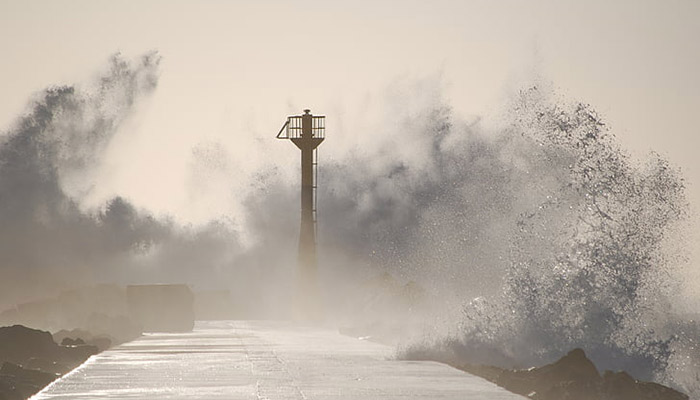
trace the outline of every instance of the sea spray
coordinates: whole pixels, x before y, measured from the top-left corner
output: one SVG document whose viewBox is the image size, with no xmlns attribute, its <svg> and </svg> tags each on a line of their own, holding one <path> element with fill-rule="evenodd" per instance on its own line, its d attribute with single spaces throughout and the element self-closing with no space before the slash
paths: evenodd
<svg viewBox="0 0 700 400">
<path fill-rule="evenodd" d="M 348 149 L 334 159 L 324 160 L 319 172 L 319 254 L 329 320 L 338 316 L 359 321 L 369 313 L 372 318 L 408 322 L 437 341 L 437 347 L 423 347 L 425 352 L 443 351 L 467 360 L 504 366 L 528 366 L 554 360 L 575 347 L 583 347 L 602 368 L 625 368 L 639 377 L 650 377 L 698 395 L 698 327 L 687 318 L 675 317 L 673 293 L 680 279 L 677 269 L 684 255 L 667 251 L 665 245 L 685 219 L 684 187 L 678 171 L 657 154 L 641 164 L 628 157 L 592 107 L 553 101 L 536 88 L 522 93 L 505 128 L 487 128 L 478 121 L 462 121 L 429 82 L 397 93 L 403 101 L 386 107 L 390 115 L 367 125 L 376 128 L 359 149 Z M 248 177 L 255 188 L 241 201 L 245 216 L 232 215 L 242 226 L 216 221 L 199 229 L 178 226 L 165 218 L 156 218 L 119 197 L 107 201 L 101 210 L 85 211 L 66 186 L 100 160 L 102 151 L 144 94 L 151 93 L 157 80 L 157 58 L 145 57 L 133 65 L 117 57 L 93 96 L 73 87 L 49 89 L 4 137 L 0 149 L 0 178 L 3 230 L 3 274 L 19 270 L 11 286 L 42 291 L 34 278 L 59 270 L 72 283 L 87 270 L 108 281 L 152 282 L 165 280 L 228 286 L 244 316 L 283 318 L 290 295 L 298 222 L 293 218 L 299 189 L 269 166 Z M 241 177 L 234 170 L 226 171 L 225 153 L 194 150 L 194 164 L 214 161 L 218 183 Z M 351 286 L 368 282 L 371 291 L 355 291 Z M 372 281 L 385 272 L 396 278 Z M 407 301 L 395 301 L 391 296 L 403 296 Z M 49 276 L 50 286 L 60 286 Z"/>
<path fill-rule="evenodd" d="M 650 154 L 643 163 L 634 162 L 619 146 L 613 135 L 591 107 L 578 103 L 570 104 L 554 103 L 535 88 L 522 93 L 514 108 L 514 122 L 508 131 L 536 144 L 523 162 L 533 185 L 541 186 L 543 200 L 514 218 L 512 232 L 502 232 L 511 240 L 503 291 L 499 294 L 477 298 L 466 303 L 460 327 L 461 333 L 452 339 L 440 339 L 433 345 L 413 347 L 407 352 L 423 358 L 433 348 L 445 357 L 446 351 L 465 362 L 490 364 L 506 367 L 524 367 L 551 362 L 576 347 L 584 348 L 600 369 L 625 370 L 640 379 L 651 379 L 680 388 L 693 396 L 700 396 L 700 383 L 697 378 L 700 356 L 695 341 L 698 329 L 695 323 L 675 316 L 674 293 L 680 286 L 679 271 L 685 261 L 684 254 L 667 253 L 665 245 L 682 226 L 688 215 L 684 184 L 679 172 L 658 154 Z"/>
<path fill-rule="evenodd" d="M 154 91 L 157 85 L 159 57 L 156 53 L 147 53 L 131 64 L 118 54 L 110 58 L 109 67 L 89 86 L 65 86 L 51 87 L 35 95 L 25 113 L 0 137 L 0 266 L 3 276 L 13 278 L 0 281 L 0 289 L 10 298 L 0 298 L 0 304 L 11 301 L 14 292 L 21 297 L 28 293 L 41 291 L 41 284 L 56 286 L 59 281 L 79 282 L 89 272 L 88 264 L 99 263 L 108 252 L 102 247 L 112 247 L 112 240 L 116 236 L 125 241 L 135 243 L 130 231 L 118 232 L 109 230 L 110 221 L 88 215 L 81 210 L 79 199 L 68 194 L 66 187 L 75 181 L 88 186 L 95 183 L 86 178 L 99 162 L 109 142 L 142 99 Z M 104 216 L 117 217 L 116 208 L 109 207 Z M 26 281 L 26 277 L 34 277 L 34 289 Z"/>
<path fill-rule="evenodd" d="M 24 113 L 0 135 L 0 280 L 0 312 L 19 303 L 52 298 L 64 290 L 102 282 L 122 283 L 187 282 L 195 284 L 216 281 L 204 271 L 216 271 L 221 277 L 221 265 L 231 266 L 231 254 L 238 250 L 236 233 L 223 218 L 200 227 L 176 226 L 168 216 L 157 216 L 132 204 L 129 199 L 116 195 L 95 206 L 86 206 L 83 201 L 93 188 L 109 184 L 100 180 L 99 170 L 116 135 L 134 135 L 128 122 L 157 88 L 160 71 L 160 57 L 157 52 L 148 52 L 131 60 L 118 53 L 110 57 L 106 67 L 91 79 L 73 85 L 53 86 L 34 94 Z M 6 324 L 23 323 L 22 319 L 2 322 Z M 46 325 L 34 327 L 50 328 L 50 321 L 44 321 Z"/>
</svg>

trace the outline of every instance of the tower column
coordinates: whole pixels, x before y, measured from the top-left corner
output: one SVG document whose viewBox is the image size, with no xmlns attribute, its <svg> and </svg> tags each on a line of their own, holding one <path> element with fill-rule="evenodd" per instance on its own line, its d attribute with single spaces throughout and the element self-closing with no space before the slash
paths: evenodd
<svg viewBox="0 0 700 400">
<path fill-rule="evenodd" d="M 311 115 L 309 110 L 304 110 L 304 115 L 288 117 L 288 121 L 277 136 L 282 139 L 290 139 L 301 151 L 301 212 L 298 254 L 297 295 L 299 316 L 304 319 L 315 319 L 320 318 L 320 303 L 317 282 L 316 234 L 314 209 L 315 185 L 314 153 L 316 149 L 324 139 L 324 117 Z M 286 127 L 286 137 L 280 136 Z"/>
<path fill-rule="evenodd" d="M 314 190 L 313 183 L 314 179 L 313 168 L 313 155 L 314 149 L 301 148 L 301 166 L 302 170 L 301 183 L 301 220 L 299 244 L 299 253 L 300 267 L 305 271 L 302 273 L 312 279 L 315 275 L 316 266 L 315 257 L 315 246 L 316 242 L 313 212 L 313 202 Z M 305 262 L 301 263 L 302 259 Z"/>
</svg>

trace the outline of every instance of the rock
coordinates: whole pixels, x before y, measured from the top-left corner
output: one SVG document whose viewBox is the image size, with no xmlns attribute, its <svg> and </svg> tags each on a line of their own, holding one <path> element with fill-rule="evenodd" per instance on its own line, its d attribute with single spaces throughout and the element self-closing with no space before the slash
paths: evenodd
<svg viewBox="0 0 700 400">
<path fill-rule="evenodd" d="M 616 372 L 606 371 L 601 378 L 595 366 L 586 356 L 582 349 L 574 349 L 565 356 L 554 363 L 537 368 L 533 368 L 526 370 L 510 370 L 489 366 L 465 364 L 458 366 L 458 368 L 491 381 L 512 392 L 536 400 L 688 400 L 688 396 L 671 388 L 656 383 L 638 381 L 625 372 Z"/>
<path fill-rule="evenodd" d="M 89 345 L 73 345 L 69 346 L 60 346 L 59 349 L 57 361 L 68 365 L 72 367 L 76 367 L 93 355 L 99 353 L 99 349 L 95 346 Z"/>
<path fill-rule="evenodd" d="M 60 346 L 55 343 L 52 336 L 49 332 L 32 329 L 20 325 L 16 325 L 11 327 L 0 327 L 0 361 L 5 361 L 20 365 L 25 365 L 30 359 L 45 360 L 52 360 L 73 367 L 77 366 L 90 356 L 99 352 L 97 346 L 85 345 Z"/>
<path fill-rule="evenodd" d="M 38 386 L 38 387 L 42 388 L 50 383 L 60 375 L 43 372 L 38 370 L 26 369 L 18 365 L 12 363 L 4 362 L 0 370 L 0 375 L 5 376 L 14 376 L 18 381 Z"/>
<path fill-rule="evenodd" d="M 53 373 L 62 375 L 68 372 L 72 369 L 70 366 L 60 363 L 55 360 L 51 360 L 42 358 L 30 358 L 24 365 L 25 368 L 43 371 L 44 372 Z"/>
<path fill-rule="evenodd" d="M 87 343 L 80 338 L 72 339 L 68 337 L 65 337 L 61 342 L 61 346 L 71 346 L 84 345 Z"/>
<path fill-rule="evenodd" d="M 578 348 L 573 350 L 556 362 L 545 366 L 528 371 L 528 373 L 535 376 L 539 379 L 549 380 L 554 382 L 567 381 L 598 382 L 601 378 L 599 373 L 593 362 L 586 357 L 585 352 Z"/>
<path fill-rule="evenodd" d="M 42 372 L 37 370 L 25 369 L 18 365 L 5 362 L 0 369 L 0 396 L 4 396 L 8 399 L 24 399 L 28 398 L 39 391 L 58 377 L 59 375 Z"/>
<path fill-rule="evenodd" d="M 625 372 L 619 372 L 605 371 L 602 384 L 601 391 L 608 398 L 618 400 L 688 400 L 688 396 L 675 390 L 653 382 L 641 382 L 636 380 Z"/>
<path fill-rule="evenodd" d="M 88 341 L 92 337 L 92 333 L 85 330 L 80 329 L 76 329 L 68 330 L 63 329 L 58 331 L 57 331 L 52 334 L 53 340 L 57 343 L 62 343 L 66 338 L 70 339 L 78 337 Z"/>
<path fill-rule="evenodd" d="M 594 364 L 589 360 L 581 349 L 574 349 L 555 363 L 527 370 L 508 370 L 482 366 L 470 368 L 473 372 L 511 391 L 534 399 L 583 400 L 589 398 L 590 393 L 596 392 L 602 380 Z"/>
<path fill-rule="evenodd" d="M 454 366 L 457 368 L 495 383 L 498 381 L 500 376 L 504 373 L 505 369 L 493 366 L 465 364 L 464 364 L 459 366 Z"/>
<path fill-rule="evenodd" d="M 636 380 L 626 373 L 624 372 L 618 372 L 606 371 L 604 375 L 603 391 L 611 397 L 622 400 L 633 399 L 635 400 L 643 398 L 643 394 L 639 392 L 639 388 Z"/>
<path fill-rule="evenodd" d="M 63 341 L 67 339 L 73 342 L 73 338 L 78 338 L 84 341 L 84 344 L 92 345 L 97 347 L 101 351 L 107 350 L 109 348 L 114 344 L 119 344 L 121 342 L 107 335 L 94 335 L 93 333 L 80 329 L 74 329 L 72 330 L 63 330 L 53 333 L 54 341 L 59 342 L 63 344 Z"/>
<path fill-rule="evenodd" d="M 25 400 L 22 396 L 16 389 L 9 380 L 10 379 L 0 376 L 0 400 Z"/>
<path fill-rule="evenodd" d="M 57 357 L 59 351 L 57 346 L 49 332 L 29 328 L 19 325 L 15 325 L 10 327 L 0 327 L 0 360 L 18 364 L 22 364 L 31 358 L 40 358 L 53 359 Z"/>
<path fill-rule="evenodd" d="M 7 327 L 0 327 L 0 362 L 4 362 L 0 368 L 0 400 L 12 400 L 27 399 L 64 373 L 79 365 L 89 357 L 99 352 L 98 347 L 87 344 L 81 339 L 64 338 L 62 346 L 55 343 L 52 336 L 49 332 L 29 328 L 19 325 Z"/>
<path fill-rule="evenodd" d="M 125 287 L 114 285 L 96 285 L 63 291 L 59 295 L 16 305 L 7 310 L 0 312 L 0 326 L 7 325 L 23 325 L 53 332 L 65 329 L 72 329 L 78 327 L 91 333 L 90 337 L 100 337 L 100 343 L 90 343 L 89 338 L 81 335 L 72 335 L 71 338 L 81 337 L 87 344 L 96 345 L 102 349 L 106 349 L 104 337 L 110 339 L 110 345 L 119 344 L 133 339 L 141 335 L 139 324 L 127 317 L 128 311 Z M 57 343 L 62 342 L 62 338 L 55 338 Z"/>
</svg>

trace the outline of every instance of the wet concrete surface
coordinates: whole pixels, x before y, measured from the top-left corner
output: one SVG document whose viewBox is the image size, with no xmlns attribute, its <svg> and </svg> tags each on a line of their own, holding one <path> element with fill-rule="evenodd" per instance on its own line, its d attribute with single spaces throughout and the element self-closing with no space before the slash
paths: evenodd
<svg viewBox="0 0 700 400">
<path fill-rule="evenodd" d="M 289 322 L 254 321 L 198 321 L 193 332 L 149 334 L 94 356 L 85 363 L 31 398 L 35 400 L 55 399 L 90 400 L 107 399 L 273 399 L 355 399 L 433 399 L 490 400 L 523 399 L 485 380 L 436 362 L 394 360 L 394 348 L 338 334 L 337 330 L 315 327 L 302 327 Z"/>
</svg>

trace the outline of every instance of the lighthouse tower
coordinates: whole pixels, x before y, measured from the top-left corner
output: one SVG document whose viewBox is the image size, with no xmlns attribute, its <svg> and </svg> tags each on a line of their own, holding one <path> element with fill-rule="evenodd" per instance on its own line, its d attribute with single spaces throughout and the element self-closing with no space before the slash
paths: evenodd
<svg viewBox="0 0 700 400">
<path fill-rule="evenodd" d="M 317 148 L 323 141 L 325 137 L 325 116 L 316 116 L 311 114 L 309 109 L 305 109 L 303 115 L 289 116 L 277 136 L 278 139 L 289 139 L 301 150 L 301 213 L 298 258 L 298 280 L 297 291 L 299 317 L 306 319 L 315 319 L 320 317 L 320 306 L 318 296 L 316 247 L 317 199 L 316 195 L 317 183 Z"/>
</svg>

